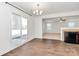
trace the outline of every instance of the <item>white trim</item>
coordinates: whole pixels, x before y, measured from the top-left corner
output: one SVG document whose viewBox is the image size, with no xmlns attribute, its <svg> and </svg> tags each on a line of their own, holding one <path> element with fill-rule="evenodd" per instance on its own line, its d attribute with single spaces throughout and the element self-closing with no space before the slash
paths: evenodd
<svg viewBox="0 0 79 59">
<path fill-rule="evenodd" d="M 70 27 L 64 27 L 62 28 L 61 29 L 61 41 L 64 41 L 64 30 L 68 29 L 72 29 L 70 30 L 75 29 L 79 29 L 78 27 L 68 28 Z"/>
<path fill-rule="evenodd" d="M 11 47 L 5 50 L 1 51 L 0 52 L 0 56 L 5 54 L 21 46 L 30 41 L 34 39 L 35 38 L 32 38 L 28 39 L 24 41 L 15 47 Z"/>
</svg>

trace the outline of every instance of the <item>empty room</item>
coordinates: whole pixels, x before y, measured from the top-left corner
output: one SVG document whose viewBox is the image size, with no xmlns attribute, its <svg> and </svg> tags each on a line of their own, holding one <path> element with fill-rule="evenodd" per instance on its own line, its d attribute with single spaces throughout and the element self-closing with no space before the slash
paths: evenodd
<svg viewBox="0 0 79 59">
<path fill-rule="evenodd" d="M 0 2 L 0 55 L 3 56 L 79 56 L 79 2 Z"/>
</svg>

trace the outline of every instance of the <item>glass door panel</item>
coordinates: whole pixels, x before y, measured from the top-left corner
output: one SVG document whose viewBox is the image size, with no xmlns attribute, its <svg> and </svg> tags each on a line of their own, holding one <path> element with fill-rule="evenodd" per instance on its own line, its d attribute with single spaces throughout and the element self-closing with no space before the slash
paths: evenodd
<svg viewBox="0 0 79 59">
<path fill-rule="evenodd" d="M 13 18 L 11 22 L 11 27 L 12 25 L 11 29 L 12 27 L 12 39 L 17 39 L 21 38 L 21 29 L 20 31 L 21 27 L 21 23 L 20 19 L 21 19 L 19 15 L 13 14 L 12 13 Z"/>
<path fill-rule="evenodd" d="M 27 18 L 23 17 L 22 17 L 21 21 L 22 19 L 22 38 L 24 38 L 25 39 L 27 35 Z"/>
<path fill-rule="evenodd" d="M 26 39 L 27 35 L 27 18 L 21 16 L 13 13 L 12 15 L 13 17 L 11 21 L 11 33 L 12 39 Z"/>
</svg>

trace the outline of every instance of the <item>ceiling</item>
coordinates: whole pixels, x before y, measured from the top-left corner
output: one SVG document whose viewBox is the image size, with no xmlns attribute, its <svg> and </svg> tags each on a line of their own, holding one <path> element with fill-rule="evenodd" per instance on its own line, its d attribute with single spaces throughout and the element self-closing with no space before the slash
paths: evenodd
<svg viewBox="0 0 79 59">
<path fill-rule="evenodd" d="M 79 2 L 41 2 L 39 3 L 40 5 L 40 10 L 41 8 L 44 12 L 43 13 L 43 15 L 54 13 L 66 12 L 73 11 L 78 11 L 79 9 Z M 38 2 L 10 2 L 13 4 L 21 8 L 27 12 L 28 13 L 32 15 L 35 15 L 31 12 L 36 8 L 36 4 L 37 6 Z"/>
<path fill-rule="evenodd" d="M 60 21 L 65 19 L 66 22 L 67 20 L 70 21 L 68 20 L 72 21 L 70 20 L 75 21 L 79 22 L 77 20 L 79 19 L 79 15 L 74 15 L 76 16 L 71 16 L 61 17 L 49 18 L 43 19 L 43 21 L 48 22 L 55 22 L 53 23 L 57 22 L 61 22 Z M 62 19 L 61 20 L 61 18 L 62 18 Z"/>
</svg>

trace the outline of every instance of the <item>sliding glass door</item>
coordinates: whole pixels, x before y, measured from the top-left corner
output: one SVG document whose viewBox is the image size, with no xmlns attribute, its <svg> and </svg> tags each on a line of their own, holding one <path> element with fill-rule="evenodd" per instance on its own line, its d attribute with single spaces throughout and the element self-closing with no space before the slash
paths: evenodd
<svg viewBox="0 0 79 59">
<path fill-rule="evenodd" d="M 12 14 L 11 27 L 11 33 L 12 39 L 26 39 L 27 35 L 27 18 L 21 16 L 14 13 Z"/>
<path fill-rule="evenodd" d="M 21 24 L 22 22 L 22 31 L 21 29 L 22 33 L 22 37 L 24 40 L 27 36 L 27 18 L 23 17 L 21 17 L 21 22 L 22 20 Z"/>
</svg>

